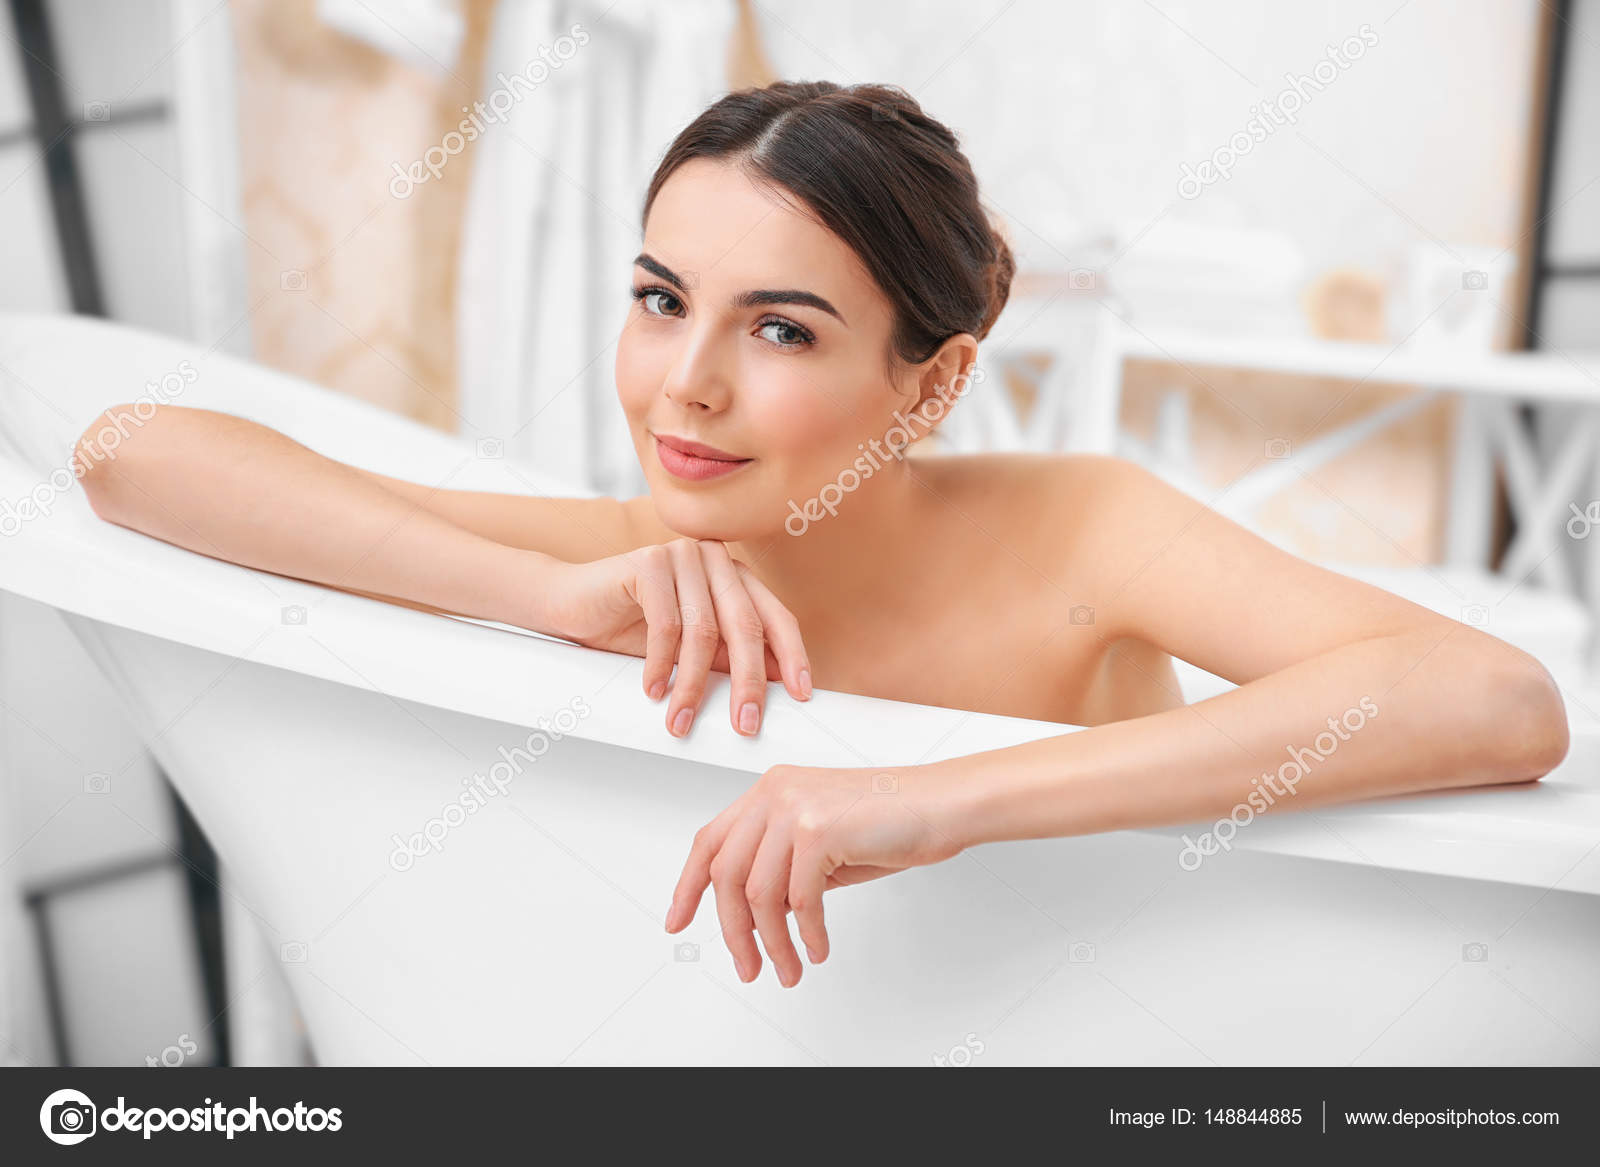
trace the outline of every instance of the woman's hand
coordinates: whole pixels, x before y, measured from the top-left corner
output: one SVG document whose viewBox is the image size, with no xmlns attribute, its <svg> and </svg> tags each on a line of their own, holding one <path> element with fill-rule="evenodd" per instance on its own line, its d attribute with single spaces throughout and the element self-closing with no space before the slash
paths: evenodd
<svg viewBox="0 0 1600 1167">
<path fill-rule="evenodd" d="M 666 918 L 666 931 L 679 932 L 693 920 L 707 884 L 714 886 L 721 929 L 742 981 L 754 981 L 762 961 L 751 930 L 757 931 L 784 987 L 793 987 L 801 977 L 801 963 L 790 938 L 786 914 L 792 910 L 812 964 L 822 963 L 830 952 L 822 905 L 823 892 L 954 857 L 967 845 L 957 835 L 962 816 L 950 775 L 929 766 L 897 771 L 779 766 L 767 771 L 748 791 L 697 833 Z"/>
<path fill-rule="evenodd" d="M 644 657 L 643 685 L 651 700 L 661 700 L 678 663 L 665 720 L 670 733 L 685 737 L 700 707 L 712 668 L 731 674 L 730 719 L 736 732 L 750 737 L 758 733 L 764 710 L 767 680 L 781 680 L 794 698 L 807 701 L 812 694 L 809 664 L 796 619 L 746 565 L 732 558 L 723 542 L 682 539 L 587 563 L 563 565 L 549 602 L 549 622 L 554 633 L 592 647 Z"/>
</svg>

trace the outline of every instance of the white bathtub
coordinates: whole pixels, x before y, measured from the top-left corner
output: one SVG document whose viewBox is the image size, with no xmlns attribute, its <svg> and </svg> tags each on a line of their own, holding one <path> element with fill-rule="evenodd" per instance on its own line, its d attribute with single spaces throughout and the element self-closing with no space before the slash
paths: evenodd
<svg viewBox="0 0 1600 1167">
<path fill-rule="evenodd" d="M 828 895 L 832 958 L 785 991 L 766 967 L 756 985 L 740 985 L 720 940 L 710 896 L 687 933 L 669 938 L 660 924 L 692 834 L 766 767 L 779 762 L 893 766 L 1062 733 L 1064 727 L 822 692 L 802 707 L 774 688 L 761 738 L 739 739 L 722 718 L 726 678 L 688 742 L 670 739 L 639 686 L 641 661 L 379 603 L 213 561 L 98 521 L 75 486 L 0 540 L 0 588 L 57 608 L 126 703 L 130 716 L 220 852 L 232 894 L 268 937 L 323 1063 L 735 1063 L 973 1065 L 1020 1063 L 1600 1063 L 1600 788 L 1592 740 L 1580 734 L 1568 763 L 1539 786 L 1391 801 L 1258 821 L 1194 872 L 1179 868 L 1180 829 L 978 847 L 950 862 Z M 455 487 L 537 490 L 532 472 L 474 456 L 476 448 L 302 383 L 173 341 L 80 319 L 0 317 L 0 508 L 37 489 L 93 414 L 189 361 L 199 377 L 176 400 L 251 415 L 327 453 L 382 472 Z M 580 698 L 589 714 L 443 838 L 442 851 L 397 861 L 392 836 L 418 832 L 507 750 Z"/>
</svg>

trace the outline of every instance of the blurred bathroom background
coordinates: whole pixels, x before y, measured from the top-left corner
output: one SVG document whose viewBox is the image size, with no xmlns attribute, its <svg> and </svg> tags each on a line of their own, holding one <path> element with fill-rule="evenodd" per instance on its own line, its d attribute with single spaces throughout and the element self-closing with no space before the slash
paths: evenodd
<svg viewBox="0 0 1600 1167">
<path fill-rule="evenodd" d="M 730 0 L 5 0 L 0 13 L 0 311 L 95 314 L 231 352 L 463 435 L 480 457 L 523 459 L 583 485 L 621 494 L 641 486 L 611 393 L 611 366 L 644 183 L 672 134 L 722 91 L 778 78 L 897 83 L 958 132 L 1019 261 L 1013 298 L 979 357 L 996 375 L 939 432 L 937 449 L 1091 450 L 1133 458 L 1297 553 L 1355 572 L 1528 647 L 1560 677 L 1575 722 L 1600 723 L 1593 677 L 1600 572 L 1600 343 L 1600 0 L 1329 0 L 1325 3 L 1062 0 L 774 3 Z M 20 1064 L 266 1064 L 310 1060 L 274 961 L 228 898 L 226 876 L 69 633 L 46 608 L 0 600 L 0 1060 Z M 132 397 L 132 385 L 106 385 L 107 403 Z"/>
</svg>

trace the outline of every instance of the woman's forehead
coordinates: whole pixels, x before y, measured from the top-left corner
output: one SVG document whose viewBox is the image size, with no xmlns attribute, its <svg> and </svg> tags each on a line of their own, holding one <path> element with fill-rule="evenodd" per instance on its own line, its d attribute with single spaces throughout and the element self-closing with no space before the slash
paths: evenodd
<svg viewBox="0 0 1600 1167">
<path fill-rule="evenodd" d="M 662 185 L 648 215 L 642 251 L 686 279 L 691 287 L 716 288 L 737 292 L 753 288 L 798 287 L 813 291 L 839 306 L 849 320 L 848 302 L 865 317 L 872 301 L 883 301 L 867 270 L 849 246 L 783 191 L 754 180 L 738 166 L 716 160 L 696 159 L 684 164 Z"/>
</svg>

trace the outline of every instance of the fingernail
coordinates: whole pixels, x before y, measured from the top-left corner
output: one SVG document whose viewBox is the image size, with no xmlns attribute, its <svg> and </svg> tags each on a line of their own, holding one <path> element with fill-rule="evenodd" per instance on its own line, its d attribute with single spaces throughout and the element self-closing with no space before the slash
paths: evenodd
<svg viewBox="0 0 1600 1167">
<path fill-rule="evenodd" d="M 813 965 L 818 964 L 820 961 L 815 950 L 809 945 L 805 945 L 808 958 Z"/>
<path fill-rule="evenodd" d="M 666 682 L 663 680 L 659 680 L 654 683 L 649 691 L 649 696 L 652 701 L 659 701 L 666 691 Z"/>
<path fill-rule="evenodd" d="M 735 957 L 735 962 L 737 974 L 739 978 L 742 982 L 748 983 L 752 979 L 746 963 L 742 958 Z"/>
<path fill-rule="evenodd" d="M 760 718 L 760 712 L 758 706 L 753 702 L 746 702 L 741 709 L 739 719 L 739 727 L 742 733 L 749 734 L 755 734 L 759 728 Z"/>
<path fill-rule="evenodd" d="M 780 984 L 785 988 L 792 988 L 798 981 L 798 976 L 785 970 L 779 970 L 779 976 Z"/>
<path fill-rule="evenodd" d="M 677 736 L 682 737 L 687 735 L 694 718 L 694 710 L 689 707 L 683 707 L 676 715 L 672 725 L 672 732 Z"/>
<path fill-rule="evenodd" d="M 812 694 L 812 686 L 811 675 L 808 669 L 801 669 L 798 675 L 798 681 L 803 699 L 809 699 Z"/>
<path fill-rule="evenodd" d="M 675 901 L 670 906 L 665 918 L 664 926 L 667 931 L 671 931 L 675 922 L 677 913 L 677 906 Z"/>
</svg>

